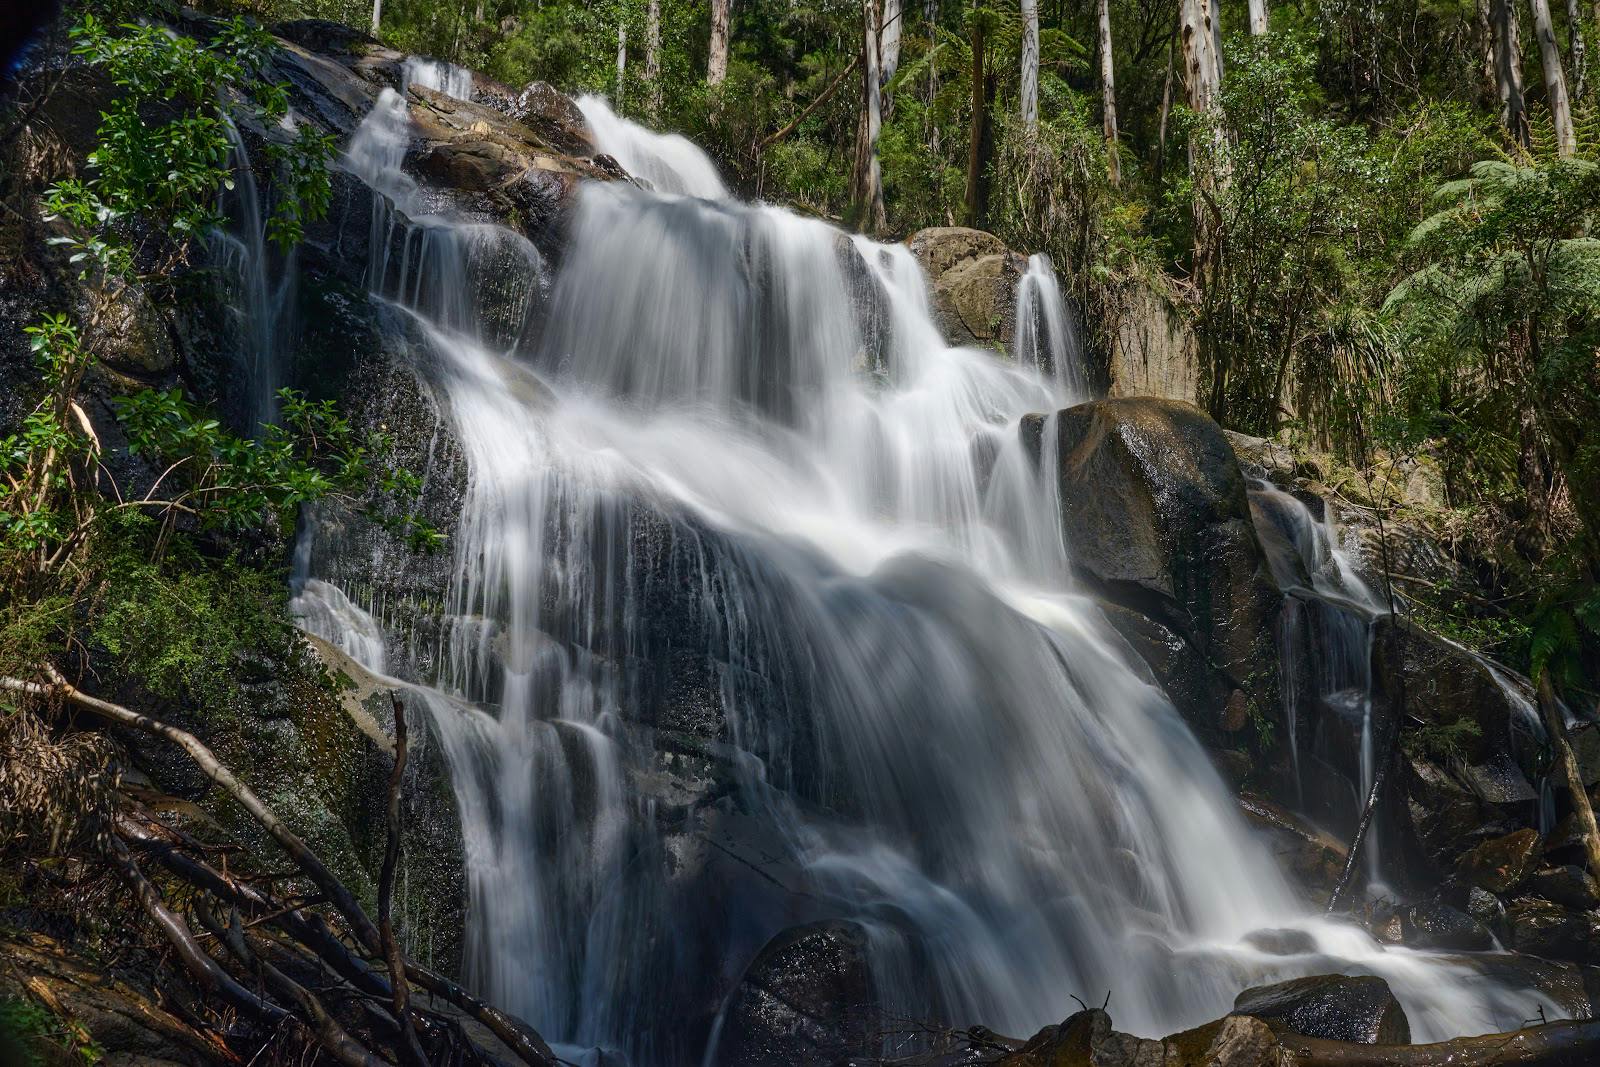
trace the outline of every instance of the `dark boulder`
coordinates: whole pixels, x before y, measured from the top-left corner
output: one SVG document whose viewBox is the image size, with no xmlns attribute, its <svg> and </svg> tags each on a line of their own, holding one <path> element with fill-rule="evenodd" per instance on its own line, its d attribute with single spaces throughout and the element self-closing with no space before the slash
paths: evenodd
<svg viewBox="0 0 1600 1067">
<path fill-rule="evenodd" d="M 1524 898 L 1513 901 L 1507 908 L 1504 921 L 1510 946 L 1517 951 L 1549 959 L 1589 963 L 1600 958 L 1600 914 L 1563 907 L 1553 902 L 1536 898 Z"/>
<path fill-rule="evenodd" d="M 1245 936 L 1244 942 L 1259 950 L 1268 954 L 1285 956 L 1309 954 L 1318 951 L 1316 940 L 1308 931 L 1286 928 L 1284 929 L 1268 929 L 1253 931 Z"/>
<path fill-rule="evenodd" d="M 594 155 L 595 147 L 584 116 L 570 97 L 542 81 L 530 83 L 519 91 L 511 102 L 509 110 L 512 117 L 536 133 L 553 148 L 570 156 L 589 157 Z"/>
<path fill-rule="evenodd" d="M 1468 883 L 1495 894 L 1505 894 L 1519 887 L 1532 872 L 1538 863 L 1541 841 L 1538 832 L 1530 828 L 1526 828 L 1482 843 L 1461 857 L 1457 867 L 1457 874 Z"/>
<path fill-rule="evenodd" d="M 1234 1014 L 1256 1017 L 1286 1031 L 1312 1037 L 1372 1044 L 1402 1044 L 1410 1042 L 1409 1024 L 1403 1009 L 1381 977 L 1327 975 L 1304 978 L 1244 990 L 1235 1000 Z"/>
<path fill-rule="evenodd" d="M 1276 710 L 1278 689 L 1273 625 L 1282 599 L 1267 569 L 1251 518 L 1244 480 L 1231 446 L 1216 424 L 1192 404 L 1151 398 L 1095 400 L 1051 415 L 1027 415 L 1020 426 L 1025 445 L 1038 455 L 1054 431 L 1056 455 L 1045 459 L 1059 471 L 1064 531 L 1074 568 L 1106 597 L 1156 621 L 1180 637 L 1217 673 L 1205 690 L 1223 698 L 1209 701 L 1208 715 L 1196 725 L 1222 732 Z M 1168 676 L 1162 682 L 1192 687 L 1194 682 Z"/>
<path fill-rule="evenodd" d="M 1526 889 L 1529 893 L 1569 908 L 1588 910 L 1600 908 L 1600 883 L 1581 867 L 1573 865 L 1540 869 L 1528 878 Z"/>
<path fill-rule="evenodd" d="M 1339 879 L 1346 861 L 1348 850 L 1344 844 L 1264 797 L 1248 792 L 1239 794 L 1240 810 L 1250 824 L 1263 834 L 1280 867 L 1319 899 L 1324 899 Z"/>
<path fill-rule="evenodd" d="M 1494 935 L 1484 925 L 1467 913 L 1442 902 L 1432 901 L 1412 905 L 1400 911 L 1402 938 L 1405 944 L 1414 948 L 1466 951 L 1487 951 L 1495 947 Z"/>
<path fill-rule="evenodd" d="M 714 1062 L 722 1067 L 800 1067 L 832 1064 L 853 1055 L 871 1056 L 879 1033 L 879 1011 L 866 955 L 867 938 L 860 925 L 839 919 L 793 927 L 772 938 L 749 966 L 726 1006 Z"/>
</svg>

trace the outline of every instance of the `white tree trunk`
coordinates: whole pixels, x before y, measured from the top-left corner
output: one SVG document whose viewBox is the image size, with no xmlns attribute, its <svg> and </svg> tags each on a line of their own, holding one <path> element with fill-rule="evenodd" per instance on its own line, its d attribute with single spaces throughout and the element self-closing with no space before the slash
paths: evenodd
<svg viewBox="0 0 1600 1067">
<path fill-rule="evenodd" d="M 1268 32 L 1269 19 L 1266 0 L 1249 0 L 1249 8 L 1250 28 L 1252 36 L 1260 36 Z"/>
<path fill-rule="evenodd" d="M 730 21 L 730 8 L 731 0 L 711 0 L 711 14 L 712 20 L 707 72 L 707 85 L 716 86 L 726 79 L 729 49 Z"/>
<path fill-rule="evenodd" d="M 1216 44 L 1215 11 L 1211 0 L 1182 0 L 1180 12 L 1180 36 L 1184 55 L 1185 77 L 1189 107 L 1198 114 L 1208 114 L 1216 104 L 1220 89 L 1221 75 L 1220 56 Z"/>
<path fill-rule="evenodd" d="M 881 172 L 877 149 L 882 123 L 880 35 L 881 15 L 880 0 L 863 0 L 863 116 L 859 131 L 856 166 L 858 208 L 861 212 L 861 228 L 868 233 L 878 233 L 886 228 Z"/>
<path fill-rule="evenodd" d="M 1113 186 L 1120 186 L 1120 160 L 1118 148 L 1118 131 L 1114 79 L 1113 46 L 1109 8 L 1109 0 L 1100 0 L 1098 5 L 1100 70 L 1102 83 L 1103 105 L 1103 128 L 1107 151 L 1108 175 Z"/>
<path fill-rule="evenodd" d="M 660 31 L 660 0 L 649 0 L 647 12 L 645 70 L 645 78 L 649 85 L 649 103 L 650 113 L 653 118 L 659 117 L 662 106 L 663 92 L 661 81 L 660 50 L 661 46 Z"/>
<path fill-rule="evenodd" d="M 1021 58 L 1021 115 L 1026 129 L 1031 132 L 1036 130 L 1038 125 L 1038 85 L 1040 60 L 1038 0 L 1020 0 L 1023 23 Z"/>
<path fill-rule="evenodd" d="M 903 24 L 902 0 L 884 0 L 882 7 L 882 28 L 880 38 L 880 57 L 881 61 L 880 82 L 885 86 L 896 74 L 900 60 Z"/>
<path fill-rule="evenodd" d="M 381 18 L 382 0 L 373 0 L 372 16 L 371 21 L 371 32 L 374 36 L 378 35 Z"/>
<path fill-rule="evenodd" d="M 1570 101 L 1559 49 L 1553 26 L 1548 0 L 1531 0 L 1547 95 L 1547 103 L 1554 122 L 1559 156 L 1565 158 L 1575 155 L 1577 146 Z"/>
<path fill-rule="evenodd" d="M 620 109 L 624 97 L 626 62 L 627 57 L 626 40 L 626 25 L 619 22 L 617 30 L 618 40 L 618 46 L 616 64 L 616 104 Z"/>
<path fill-rule="evenodd" d="M 1528 141 L 1528 128 L 1520 65 L 1520 34 L 1514 6 L 1510 0 L 1491 0 L 1496 87 L 1501 103 L 1501 121 L 1516 141 L 1525 145 Z"/>
</svg>

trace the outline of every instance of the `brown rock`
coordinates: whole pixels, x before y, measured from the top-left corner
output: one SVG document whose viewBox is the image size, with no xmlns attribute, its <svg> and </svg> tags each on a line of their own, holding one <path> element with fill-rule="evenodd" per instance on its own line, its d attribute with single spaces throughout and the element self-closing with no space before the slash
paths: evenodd
<svg viewBox="0 0 1600 1067">
<path fill-rule="evenodd" d="M 1481 843 L 1462 857 L 1457 866 L 1457 875 L 1471 884 L 1496 894 L 1505 894 L 1522 884 L 1532 872 L 1540 852 L 1540 836 L 1536 830 L 1527 828 Z"/>
</svg>

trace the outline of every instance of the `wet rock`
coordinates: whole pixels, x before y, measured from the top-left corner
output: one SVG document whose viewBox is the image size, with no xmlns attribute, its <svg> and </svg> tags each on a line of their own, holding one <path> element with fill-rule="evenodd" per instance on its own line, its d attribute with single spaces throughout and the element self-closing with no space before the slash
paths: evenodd
<svg viewBox="0 0 1600 1067">
<path fill-rule="evenodd" d="M 906 242 L 922 266 L 931 286 L 933 318 L 948 342 L 957 345 L 980 345 L 1005 349 L 1011 341 L 1015 327 L 1015 288 L 1026 268 L 1026 259 L 1009 250 L 995 235 L 964 227 L 937 227 L 919 231 Z"/>
<path fill-rule="evenodd" d="M 541 80 L 528 84 L 516 94 L 508 109 L 512 117 L 533 131 L 556 150 L 572 156 L 593 157 L 595 146 L 583 115 L 571 98 Z"/>
<path fill-rule="evenodd" d="M 1244 939 L 1245 943 L 1263 952 L 1275 955 L 1286 956 L 1308 954 L 1317 951 L 1316 941 L 1308 931 L 1293 929 L 1268 929 L 1250 932 Z"/>
<path fill-rule="evenodd" d="M 1273 625 L 1282 598 L 1269 575 L 1251 518 L 1243 477 L 1230 445 L 1214 422 L 1193 405 L 1151 397 L 1094 401 L 1049 416 L 1029 415 L 1020 424 L 1024 443 L 1037 454 L 1049 436 L 1046 422 L 1053 419 L 1057 454 L 1049 459 L 1059 471 L 1064 531 L 1075 569 L 1108 597 L 1161 623 L 1183 638 L 1216 672 L 1226 694 L 1242 690 L 1246 718 L 1271 714 L 1278 704 L 1278 690 Z M 1230 712 L 1224 698 L 1198 726 L 1222 730 L 1238 721 L 1238 702 Z"/>
<path fill-rule="evenodd" d="M 1496 929 L 1504 913 L 1504 907 L 1497 896 L 1473 885 L 1468 891 L 1466 911 L 1472 918 L 1487 928 Z"/>
<path fill-rule="evenodd" d="M 1528 880 L 1526 888 L 1529 893 L 1569 908 L 1588 910 L 1600 907 L 1600 883 L 1581 867 L 1574 865 L 1538 869 Z"/>
<path fill-rule="evenodd" d="M 1402 941 L 1414 948 L 1468 951 L 1487 951 L 1494 947 L 1494 936 L 1484 925 L 1465 912 L 1441 902 L 1434 901 L 1411 905 L 1400 910 Z"/>
<path fill-rule="evenodd" d="M 1541 846 L 1540 836 L 1536 830 L 1526 828 L 1482 843 L 1464 855 L 1458 863 L 1457 872 L 1462 879 L 1480 888 L 1496 894 L 1504 894 L 1521 885 L 1532 872 L 1537 862 Z"/>
<path fill-rule="evenodd" d="M 96 355 L 114 369 L 141 375 L 158 375 L 172 370 L 177 365 L 178 355 L 171 333 L 161 314 L 140 288 L 125 289 L 115 300 L 101 302 Z"/>
<path fill-rule="evenodd" d="M 1523 898 L 1514 901 L 1507 907 L 1505 921 L 1509 945 L 1517 951 L 1550 959 L 1588 963 L 1600 957 L 1600 915 L 1565 907 L 1550 901 L 1534 898 Z"/>
<path fill-rule="evenodd" d="M 1148 668 L 1153 681 L 1163 689 L 1181 715 L 1190 722 L 1203 722 L 1215 717 L 1217 708 L 1224 706 L 1229 696 L 1226 686 L 1218 679 L 1201 653 L 1170 627 L 1126 606 L 1103 600 L 1100 605 L 1105 618 Z"/>
<path fill-rule="evenodd" d="M 1326 895 L 1341 876 L 1348 849 L 1342 842 L 1308 824 L 1277 804 L 1254 793 L 1244 792 L 1239 795 L 1240 809 L 1248 821 L 1259 831 L 1264 833 L 1280 867 L 1314 894 Z"/>
<path fill-rule="evenodd" d="M 714 1063 L 726 1067 L 796 1067 L 831 1064 L 852 1055 L 870 1055 L 879 1030 L 879 1012 L 866 957 L 866 934 L 857 923 L 834 920 L 794 927 L 773 937 L 755 958 L 733 992 L 724 1015 Z"/>
<path fill-rule="evenodd" d="M 1234 1014 L 1253 1016 L 1288 1031 L 1306 1036 L 1371 1044 L 1401 1044 L 1410 1042 L 1409 1024 L 1403 1009 L 1381 977 L 1327 975 L 1304 978 L 1245 990 L 1235 999 Z"/>
</svg>

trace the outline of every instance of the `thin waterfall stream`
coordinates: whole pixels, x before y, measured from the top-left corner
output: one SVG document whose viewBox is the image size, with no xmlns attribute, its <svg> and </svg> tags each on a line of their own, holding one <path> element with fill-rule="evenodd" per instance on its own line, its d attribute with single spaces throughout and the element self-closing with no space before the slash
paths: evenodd
<svg viewBox="0 0 1600 1067">
<path fill-rule="evenodd" d="M 1029 1033 L 1108 991 L 1120 1029 L 1156 1036 L 1218 1017 L 1246 985 L 1330 971 L 1383 975 L 1405 1006 L 1416 1041 L 1499 1029 L 1552 1002 L 1503 982 L 1465 956 L 1396 949 L 1309 911 L 1241 820 L 1230 792 L 1166 697 L 1131 668 L 1093 600 L 1072 584 L 1058 513 L 1059 481 L 1025 451 L 1017 422 L 1087 396 L 1070 315 L 1047 260 L 1029 265 L 1018 359 L 945 345 L 931 319 L 925 280 L 908 248 L 858 238 L 776 207 L 732 200 L 709 160 L 686 140 L 645 131 L 591 97 L 579 104 L 601 149 L 649 181 L 582 186 L 558 267 L 509 229 L 434 214 L 402 168 L 409 137 L 405 98 L 387 89 L 348 149 L 344 165 L 374 189 L 371 288 L 398 322 L 393 338 L 435 392 L 469 470 L 436 649 L 419 660 L 360 595 L 324 580 L 320 550 L 302 552 L 295 595 L 302 623 L 370 669 L 408 682 L 450 767 L 467 857 L 467 981 L 566 1049 L 612 1049 L 637 1065 L 713 1062 L 723 997 L 764 942 L 795 923 L 846 919 L 862 929 L 883 1016 Z M 1248 939 L 1262 929 L 1303 931 L 1303 951 L 1275 955 Z"/>
</svg>

